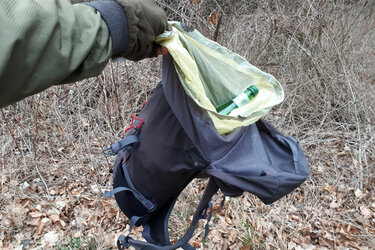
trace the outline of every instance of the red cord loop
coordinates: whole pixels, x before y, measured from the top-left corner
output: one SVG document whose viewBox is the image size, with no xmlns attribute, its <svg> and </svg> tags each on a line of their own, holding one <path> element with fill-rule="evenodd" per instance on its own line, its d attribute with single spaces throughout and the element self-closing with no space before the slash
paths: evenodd
<svg viewBox="0 0 375 250">
<path fill-rule="evenodd" d="M 133 128 L 137 128 L 140 129 L 141 127 L 145 122 L 145 120 L 135 116 L 134 114 L 131 114 L 132 120 L 130 125 L 126 130 L 125 128 L 125 133 L 129 131 L 129 130 Z M 140 122 L 136 125 L 134 123 L 136 120 Z"/>
</svg>

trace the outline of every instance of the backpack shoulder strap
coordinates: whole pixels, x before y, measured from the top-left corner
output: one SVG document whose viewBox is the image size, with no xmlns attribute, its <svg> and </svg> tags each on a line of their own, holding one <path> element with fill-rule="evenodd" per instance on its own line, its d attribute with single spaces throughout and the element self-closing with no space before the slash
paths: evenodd
<svg viewBox="0 0 375 250">
<path fill-rule="evenodd" d="M 207 224 L 206 224 L 204 237 L 206 237 L 208 233 L 208 223 L 211 218 L 212 212 L 212 206 L 211 199 L 216 192 L 217 192 L 219 187 L 216 183 L 214 178 L 210 178 L 204 193 L 194 214 L 192 222 L 185 235 L 180 238 L 175 244 L 167 246 L 160 246 L 155 244 L 142 241 L 135 240 L 128 236 L 126 237 L 122 235 L 119 238 L 117 244 L 119 250 L 123 249 L 126 247 L 132 246 L 137 249 L 150 250 L 169 250 L 176 249 L 180 247 L 186 250 L 196 249 L 188 243 L 192 236 L 200 219 L 207 218 Z M 207 217 L 208 208 L 210 212 Z"/>
</svg>

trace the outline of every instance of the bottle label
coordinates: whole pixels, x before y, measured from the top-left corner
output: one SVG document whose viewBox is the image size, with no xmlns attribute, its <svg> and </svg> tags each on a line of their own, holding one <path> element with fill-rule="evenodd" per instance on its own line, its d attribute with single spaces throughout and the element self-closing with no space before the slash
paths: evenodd
<svg viewBox="0 0 375 250">
<path fill-rule="evenodd" d="M 247 95 L 245 93 L 241 93 L 241 94 L 234 98 L 233 101 L 237 106 L 238 107 L 244 106 L 244 105 L 248 103 L 249 99 Z"/>
</svg>

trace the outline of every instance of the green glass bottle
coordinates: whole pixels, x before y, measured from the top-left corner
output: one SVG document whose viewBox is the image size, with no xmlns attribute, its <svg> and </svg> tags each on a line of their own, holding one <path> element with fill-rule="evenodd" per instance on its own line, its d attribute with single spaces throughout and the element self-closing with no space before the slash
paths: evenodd
<svg viewBox="0 0 375 250">
<path fill-rule="evenodd" d="M 239 107 L 243 106 L 249 102 L 252 98 L 256 96 L 259 92 L 258 88 L 254 85 L 250 85 L 245 91 L 228 102 L 216 108 L 217 112 L 220 114 L 226 115 L 230 114 L 233 110 Z"/>
</svg>

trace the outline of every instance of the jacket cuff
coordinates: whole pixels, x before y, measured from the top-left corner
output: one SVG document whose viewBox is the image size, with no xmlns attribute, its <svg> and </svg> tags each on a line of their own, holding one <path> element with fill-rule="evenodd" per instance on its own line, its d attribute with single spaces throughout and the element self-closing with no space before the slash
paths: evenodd
<svg viewBox="0 0 375 250">
<path fill-rule="evenodd" d="M 119 56 L 125 52 L 127 48 L 129 38 L 128 33 L 128 23 L 126 15 L 122 6 L 115 1 L 112 0 L 108 1 L 103 1 L 87 2 L 83 4 L 90 6 L 99 12 L 107 25 L 111 36 L 112 42 L 112 56 L 114 57 Z"/>
</svg>

